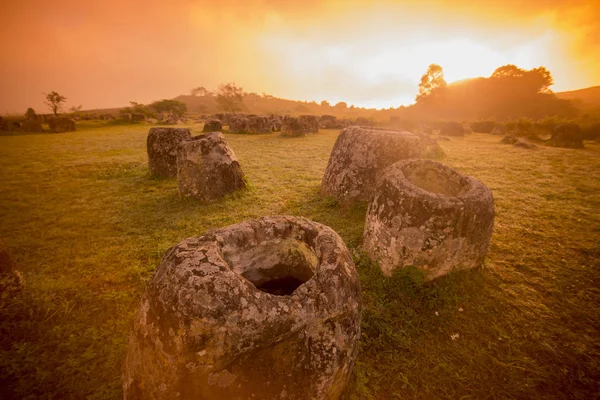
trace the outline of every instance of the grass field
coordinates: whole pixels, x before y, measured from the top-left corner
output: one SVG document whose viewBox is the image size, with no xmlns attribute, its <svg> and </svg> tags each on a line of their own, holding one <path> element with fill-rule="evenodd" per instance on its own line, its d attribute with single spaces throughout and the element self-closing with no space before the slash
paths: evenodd
<svg viewBox="0 0 600 400">
<path fill-rule="evenodd" d="M 447 156 L 441 161 L 488 184 L 495 196 L 496 216 L 491 246 L 484 268 L 450 275 L 425 285 L 412 269 L 386 279 L 359 251 L 366 207 L 341 209 L 334 202 L 319 195 L 319 185 L 338 131 L 325 131 L 302 138 L 283 138 L 277 135 L 226 135 L 248 178 L 249 188 L 208 206 L 178 197 L 176 180 L 149 180 L 145 142 L 149 126 L 83 125 L 74 133 L 13 135 L 0 134 L 0 234 L 27 281 L 25 291 L 0 312 L 0 398 L 111 399 L 121 398 L 121 374 L 132 318 L 148 280 L 166 250 L 184 238 L 203 234 L 207 230 L 266 215 L 285 214 L 301 215 L 333 227 L 355 254 L 362 285 L 364 307 L 361 346 L 355 374 L 346 395 L 352 399 L 437 398 L 460 399 L 589 399 L 600 396 L 600 145 L 588 144 L 584 150 L 545 148 L 526 150 L 500 144 L 497 136 L 477 134 L 440 143 Z M 191 127 L 198 134 L 200 125 Z"/>
</svg>

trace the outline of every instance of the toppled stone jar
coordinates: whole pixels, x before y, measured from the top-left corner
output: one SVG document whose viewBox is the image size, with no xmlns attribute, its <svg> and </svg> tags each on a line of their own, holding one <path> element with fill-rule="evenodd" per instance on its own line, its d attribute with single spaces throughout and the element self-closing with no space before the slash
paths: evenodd
<svg viewBox="0 0 600 400">
<path fill-rule="evenodd" d="M 354 365 L 360 336 L 361 305 L 359 280 L 350 254 L 341 238 L 330 228 L 300 217 L 274 216 L 244 222 L 209 232 L 202 236 L 186 239 L 168 251 L 152 277 L 135 319 L 124 370 L 124 399 L 337 399 L 346 385 Z"/>
<path fill-rule="evenodd" d="M 367 212 L 364 234 L 364 249 L 380 266 L 385 275 L 391 275 L 394 269 L 412 265 L 422 270 L 429 280 L 456 270 L 475 268 L 483 263 L 491 239 L 494 217 L 494 203 L 491 191 L 483 184 L 471 177 L 462 175 L 451 168 L 435 161 L 415 159 L 400 161 L 387 169 Z"/>
<path fill-rule="evenodd" d="M 332 150 L 329 160 L 321 185 L 321 189 L 324 194 L 331 196 L 343 204 L 349 204 L 354 202 L 371 200 L 377 184 L 380 180 L 385 168 L 397 161 L 420 156 L 422 152 L 422 143 L 419 137 L 409 132 L 386 129 L 368 128 L 356 126 L 351 126 L 341 131 Z"/>
<path fill-rule="evenodd" d="M 159 177 L 177 177 L 177 148 L 183 142 L 191 138 L 190 130 L 186 128 L 162 128 L 150 128 L 147 139 L 147 148 L 149 167 L 149 171 L 152 176 Z"/>
<path fill-rule="evenodd" d="M 177 155 L 177 173 L 179 192 L 182 196 L 199 198 L 203 203 L 218 199 L 226 194 L 245 187 L 244 175 L 236 156 L 231 148 L 227 143 L 222 133 L 218 132 L 211 132 L 191 139 L 180 144 Z"/>
</svg>

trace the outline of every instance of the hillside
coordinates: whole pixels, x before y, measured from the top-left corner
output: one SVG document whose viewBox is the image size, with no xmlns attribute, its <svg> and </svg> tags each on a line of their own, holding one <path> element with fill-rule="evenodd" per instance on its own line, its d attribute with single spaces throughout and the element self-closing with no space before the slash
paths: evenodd
<svg viewBox="0 0 600 400">
<path fill-rule="evenodd" d="M 372 117 L 377 113 L 377 109 L 371 109 L 357 108 L 352 106 L 348 107 L 344 103 L 333 106 L 327 104 L 323 105 L 315 102 L 310 102 L 284 99 L 271 96 L 262 96 L 255 93 L 249 93 L 244 96 L 241 112 L 262 115 L 272 114 L 283 115 L 296 115 L 309 114 L 320 115 L 327 114 L 342 118 Z M 203 96 L 181 95 L 173 99 L 185 103 L 190 114 L 210 114 L 222 112 L 218 107 L 213 96 Z"/>
<path fill-rule="evenodd" d="M 339 118 L 356 118 L 360 117 L 380 121 L 386 120 L 393 116 L 405 118 L 414 111 L 413 106 L 383 110 L 359 108 L 341 103 L 332 106 L 327 103 L 322 105 L 316 102 L 283 99 L 267 95 L 259 95 L 255 93 L 247 93 L 243 100 L 241 112 L 262 115 L 272 114 L 297 116 L 304 114 L 322 115 L 326 114 L 335 116 Z M 453 109 L 438 117 L 442 119 L 473 119 L 473 110 L 490 100 L 482 101 L 480 93 L 487 92 L 480 87 L 485 84 L 486 78 L 474 78 L 452 83 L 448 86 L 451 90 L 452 98 L 449 102 L 453 105 Z M 585 112 L 600 110 L 600 86 L 596 86 L 577 90 L 554 93 L 559 100 L 575 100 L 576 107 Z M 217 106 L 214 96 L 203 96 L 181 95 L 173 98 L 186 104 L 189 115 L 209 115 L 224 111 Z M 116 108 L 83 110 L 84 113 L 97 114 L 106 113 L 118 116 L 120 107 Z M 535 101 L 535 108 L 540 108 L 541 101 Z M 549 105 L 541 107 L 546 110 L 554 109 Z M 500 97 L 499 92 L 495 90 L 496 97 Z M 519 109 L 522 113 L 524 109 L 522 105 Z M 460 110 L 454 109 L 461 104 Z M 510 105 L 515 101 L 509 101 Z M 439 109 L 439 103 L 435 108 Z M 510 92 L 506 95 L 510 97 Z"/>
<path fill-rule="evenodd" d="M 576 100 L 581 108 L 584 109 L 600 108 L 600 86 L 591 87 L 577 90 L 570 91 L 560 92 L 555 93 L 558 98 L 563 99 L 572 100 Z"/>
</svg>

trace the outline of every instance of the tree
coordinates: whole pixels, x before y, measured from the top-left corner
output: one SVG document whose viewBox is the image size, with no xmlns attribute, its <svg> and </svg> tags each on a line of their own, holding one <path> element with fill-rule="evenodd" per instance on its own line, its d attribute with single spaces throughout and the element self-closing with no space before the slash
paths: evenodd
<svg viewBox="0 0 600 400">
<path fill-rule="evenodd" d="M 151 104 L 150 107 L 159 113 L 164 113 L 168 114 L 170 118 L 178 119 L 184 116 L 187 111 L 187 107 L 185 103 L 175 100 L 164 99 L 162 100 L 156 101 Z"/>
<path fill-rule="evenodd" d="M 206 96 L 214 94 L 205 88 L 200 86 L 200 87 L 195 88 L 190 90 L 191 95 L 194 96 Z"/>
<path fill-rule="evenodd" d="M 441 66 L 436 64 L 430 64 L 427 71 L 421 78 L 419 85 L 419 92 L 416 98 L 417 102 L 421 101 L 435 92 L 439 92 L 440 88 L 442 91 L 447 85 L 443 75 L 443 70 Z"/>
<path fill-rule="evenodd" d="M 33 121 L 38 120 L 38 117 L 36 113 L 33 108 L 28 108 L 25 114 L 25 116 L 27 120 L 31 120 Z"/>
<path fill-rule="evenodd" d="M 51 92 L 47 94 L 46 95 L 46 99 L 45 103 L 52 111 L 55 116 L 57 116 L 58 112 L 62 110 L 62 103 L 63 103 L 68 99 L 54 91 Z"/>
<path fill-rule="evenodd" d="M 217 92 L 216 102 L 221 109 L 235 113 L 237 111 L 241 109 L 241 105 L 244 96 L 242 88 L 238 86 L 234 83 L 230 82 L 230 83 L 220 85 Z"/>
<path fill-rule="evenodd" d="M 320 104 L 321 106 L 322 107 L 330 107 L 330 103 L 328 101 L 324 100 L 323 101 L 322 100 Z"/>
<path fill-rule="evenodd" d="M 512 64 L 509 64 L 499 67 L 492 73 L 491 78 L 501 78 L 503 77 L 508 78 L 518 78 L 523 77 L 526 71 Z"/>
</svg>

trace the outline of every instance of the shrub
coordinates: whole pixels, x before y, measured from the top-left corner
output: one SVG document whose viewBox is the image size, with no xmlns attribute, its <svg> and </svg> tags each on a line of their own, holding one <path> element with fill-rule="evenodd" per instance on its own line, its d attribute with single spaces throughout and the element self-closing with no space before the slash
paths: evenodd
<svg viewBox="0 0 600 400">
<path fill-rule="evenodd" d="M 475 132 L 482 133 L 491 133 L 495 126 L 496 126 L 496 122 L 492 120 L 483 120 L 481 121 L 477 121 L 470 124 L 471 129 Z"/>
</svg>

